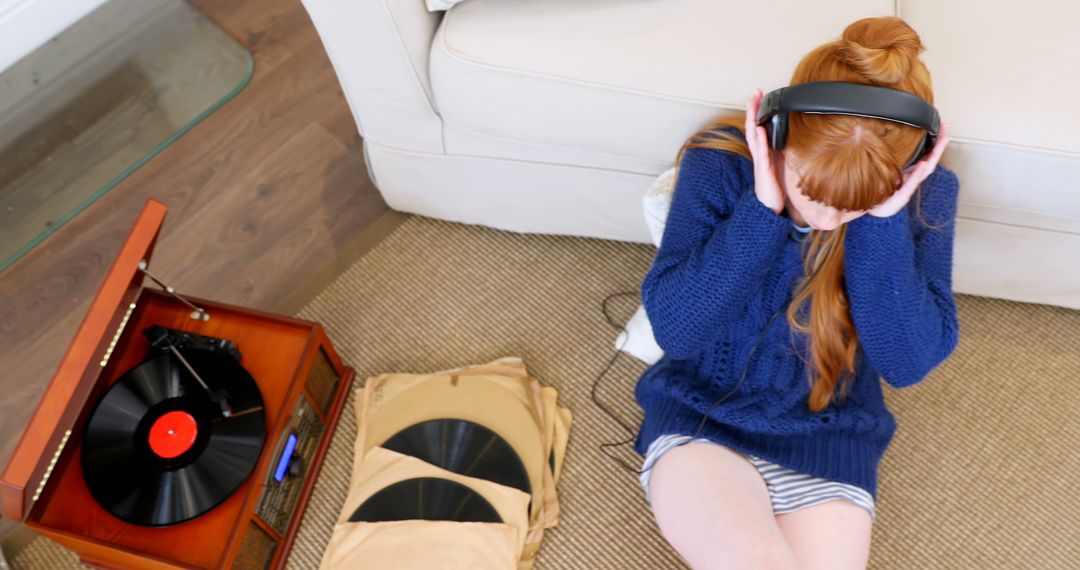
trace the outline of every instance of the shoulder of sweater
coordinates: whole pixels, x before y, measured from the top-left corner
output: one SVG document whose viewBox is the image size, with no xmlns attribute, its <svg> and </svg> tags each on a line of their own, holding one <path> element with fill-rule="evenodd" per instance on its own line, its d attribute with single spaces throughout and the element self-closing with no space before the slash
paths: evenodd
<svg viewBox="0 0 1080 570">
<path fill-rule="evenodd" d="M 935 218 L 937 222 L 948 222 L 948 218 L 954 216 L 959 192 L 959 179 L 955 172 L 939 163 L 935 169 L 923 182 L 919 191 L 921 195 L 920 205 L 929 217 Z"/>
<path fill-rule="evenodd" d="M 751 160 L 736 152 L 714 148 L 695 147 L 687 149 L 684 153 L 682 164 L 687 164 L 688 161 L 711 166 L 738 169 L 749 169 L 752 173 L 752 164 Z"/>
<path fill-rule="evenodd" d="M 953 192 L 958 192 L 959 188 L 959 182 L 958 177 L 954 171 L 939 163 L 931 174 L 927 178 L 923 184 L 938 187 L 946 187 Z"/>
<path fill-rule="evenodd" d="M 935 169 L 922 183 L 914 196 L 908 202 L 906 209 L 911 220 L 914 237 L 918 240 L 930 232 L 953 228 L 956 217 L 959 189 L 959 179 L 953 170 L 939 164 Z"/>
<path fill-rule="evenodd" d="M 738 199 L 745 189 L 753 187 L 753 164 L 749 159 L 733 151 L 711 148 L 689 148 L 684 153 L 679 168 L 678 178 L 707 180 L 709 186 L 721 192 L 725 199 L 733 201 Z"/>
</svg>

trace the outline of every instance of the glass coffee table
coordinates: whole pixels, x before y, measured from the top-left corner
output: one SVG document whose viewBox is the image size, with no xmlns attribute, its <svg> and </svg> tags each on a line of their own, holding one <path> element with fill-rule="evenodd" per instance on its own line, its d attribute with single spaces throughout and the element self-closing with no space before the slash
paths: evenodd
<svg viewBox="0 0 1080 570">
<path fill-rule="evenodd" d="M 253 64 L 250 52 L 184 0 L 109 0 L 0 74 L 0 272 L 7 268 L 131 173 L 243 89 L 252 75 Z"/>
</svg>

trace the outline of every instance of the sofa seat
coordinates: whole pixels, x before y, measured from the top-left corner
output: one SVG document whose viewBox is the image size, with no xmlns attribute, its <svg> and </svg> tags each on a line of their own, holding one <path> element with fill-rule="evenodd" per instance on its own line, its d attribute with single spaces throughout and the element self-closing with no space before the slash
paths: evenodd
<svg viewBox="0 0 1080 570">
<path fill-rule="evenodd" d="M 791 72 L 786 66 L 766 65 L 774 61 L 796 62 L 808 47 L 825 41 L 856 17 L 891 15 L 893 1 L 836 0 L 823 3 L 793 3 L 787 8 L 808 24 L 797 33 L 787 33 L 757 50 L 744 49 L 754 33 L 745 26 L 728 24 L 747 21 L 759 9 L 755 4 L 672 0 L 629 2 L 625 0 L 468 0 L 448 10 L 432 44 L 430 71 L 434 98 L 444 123 L 446 153 L 548 161 L 656 175 L 668 168 L 685 137 L 723 109 L 743 109 L 751 94 L 746 88 L 767 75 L 763 90 L 785 84 Z"/>
<path fill-rule="evenodd" d="M 654 175 L 668 168 L 685 137 L 720 111 L 745 109 L 746 85 L 760 84 L 765 91 L 786 84 L 796 61 L 814 46 L 831 39 L 848 23 L 862 17 L 894 14 L 893 0 L 786 3 L 787 18 L 802 24 L 761 42 L 768 27 L 741 24 L 775 8 L 757 4 L 668 0 L 629 3 L 625 0 L 470 0 L 448 10 L 432 44 L 430 70 L 434 100 L 443 122 L 446 154 L 544 161 Z M 919 31 L 928 50 L 924 56 L 935 75 L 937 103 L 944 119 L 953 126 L 954 139 L 944 163 L 959 170 L 965 187 L 979 188 L 962 196 L 961 215 L 970 219 L 1080 234 L 1080 199 L 1071 182 L 1080 178 L 1080 130 L 1056 128 L 1064 114 L 1067 124 L 1080 124 L 1080 110 L 1066 96 L 1051 97 L 1031 85 L 1055 84 L 1057 94 L 1080 90 L 1080 74 L 1067 74 L 1048 59 L 1036 57 L 1038 46 L 1001 42 L 979 30 L 1002 30 L 1028 20 L 1039 26 L 1058 26 L 1080 52 L 1080 36 L 1067 33 L 1066 23 L 1080 18 L 1080 5 L 1069 8 L 1077 13 L 1048 22 L 1035 14 L 1010 14 L 1007 23 L 970 0 L 947 3 L 924 1 L 901 2 L 902 15 Z M 997 77 L 1000 67 L 970 65 L 979 58 L 1010 60 L 1016 77 Z M 956 27 L 961 13 L 970 14 L 971 26 Z M 959 33 L 966 37 L 961 43 L 945 36 Z M 1062 92 L 1062 80 L 1076 84 Z M 934 45 L 951 45 L 949 50 L 933 50 Z M 997 85 L 992 93 L 981 92 L 989 85 Z M 777 61 L 792 62 L 786 66 L 769 65 Z"/>
<path fill-rule="evenodd" d="M 1080 195 L 1073 190 L 1080 175 L 1080 112 L 1070 96 L 1080 88 L 1080 36 L 1073 29 L 1080 18 L 1080 2 L 1037 2 L 1022 10 L 1003 0 L 856 0 L 721 2 L 706 0 L 468 0 L 444 12 L 427 12 L 423 0 L 304 0 L 325 43 L 361 132 L 370 175 L 391 209 L 514 231 L 649 242 L 640 200 L 647 189 L 671 164 L 682 141 L 720 112 L 742 112 L 755 86 L 767 90 L 785 85 L 799 59 L 812 48 L 836 38 L 848 24 L 863 17 L 896 15 L 917 29 L 927 49 L 923 56 L 933 75 L 936 106 L 953 129 L 943 164 L 956 171 L 961 181 L 953 270 L 955 292 L 1080 308 Z"/>
</svg>

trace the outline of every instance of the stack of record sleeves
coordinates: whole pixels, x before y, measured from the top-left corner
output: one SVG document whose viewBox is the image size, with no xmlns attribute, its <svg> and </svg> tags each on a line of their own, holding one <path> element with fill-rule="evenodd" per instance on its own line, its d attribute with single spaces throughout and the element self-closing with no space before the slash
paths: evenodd
<svg viewBox="0 0 1080 570">
<path fill-rule="evenodd" d="M 505 357 L 488 363 L 427 374 L 392 373 L 369 377 L 357 391 L 356 408 L 358 430 L 350 488 L 320 568 L 420 568 L 531 569 L 545 530 L 557 526 L 559 507 L 556 488 L 563 465 L 571 421 L 570 411 L 557 405 L 557 391 L 529 376 L 520 357 Z"/>
</svg>

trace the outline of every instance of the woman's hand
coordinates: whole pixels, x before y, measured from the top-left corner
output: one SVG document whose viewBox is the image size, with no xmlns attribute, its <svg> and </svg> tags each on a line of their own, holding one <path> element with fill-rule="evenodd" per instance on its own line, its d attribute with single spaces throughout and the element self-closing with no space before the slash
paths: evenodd
<svg viewBox="0 0 1080 570">
<path fill-rule="evenodd" d="M 888 217 L 898 212 L 906 206 L 914 192 L 923 181 L 934 171 L 949 140 L 947 133 L 950 125 L 943 123 L 940 134 L 930 155 L 925 159 L 918 162 L 911 168 L 903 174 L 901 187 L 885 201 L 866 212 L 873 217 Z"/>
<path fill-rule="evenodd" d="M 752 156 L 755 176 L 755 193 L 758 199 L 766 206 L 778 214 L 782 212 L 785 206 L 785 196 L 778 179 L 765 128 L 757 125 L 757 116 L 763 94 L 760 89 L 756 89 L 754 95 L 748 103 L 747 107 L 744 132 L 747 143 Z"/>
</svg>

